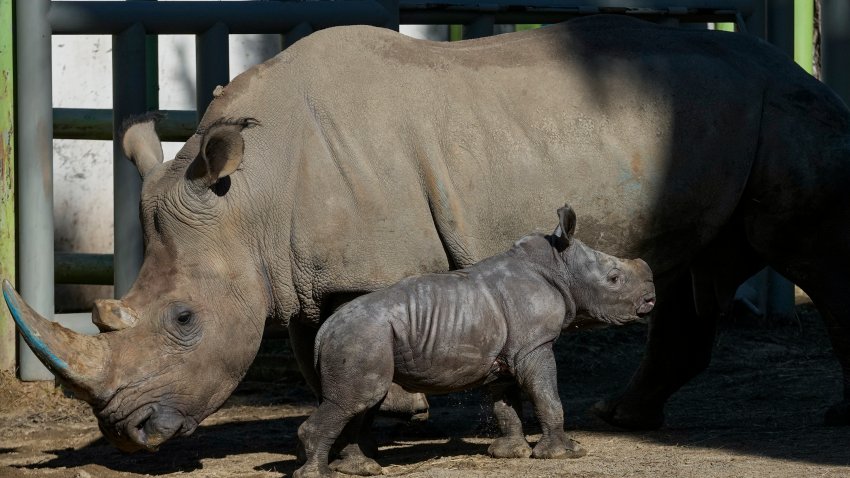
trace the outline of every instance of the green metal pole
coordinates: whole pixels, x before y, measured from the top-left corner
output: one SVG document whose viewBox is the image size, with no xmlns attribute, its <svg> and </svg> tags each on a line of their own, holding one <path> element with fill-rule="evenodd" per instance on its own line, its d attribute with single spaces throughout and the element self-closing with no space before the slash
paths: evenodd
<svg viewBox="0 0 850 478">
<path fill-rule="evenodd" d="M 14 71 L 13 0 L 0 0 L 0 277 L 15 282 L 15 207 L 14 142 Z M 15 370 L 15 326 L 7 307 L 0 307 L 0 370 Z"/>
<path fill-rule="evenodd" d="M 814 0 L 795 0 L 794 5 L 794 60 L 806 71 L 811 74 L 813 70 L 813 32 Z"/>
</svg>

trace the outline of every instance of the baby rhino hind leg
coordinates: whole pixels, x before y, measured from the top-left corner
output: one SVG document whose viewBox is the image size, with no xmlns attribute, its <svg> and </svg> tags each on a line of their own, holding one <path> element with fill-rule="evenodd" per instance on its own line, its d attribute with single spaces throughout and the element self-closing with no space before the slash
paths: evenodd
<svg viewBox="0 0 850 478">
<path fill-rule="evenodd" d="M 489 392 L 493 405 L 493 413 L 497 421 L 501 434 L 499 438 L 495 439 L 488 449 L 488 453 L 495 458 L 527 458 L 531 456 L 532 451 L 526 440 L 523 432 L 521 419 L 522 411 L 522 406 L 520 389 L 516 383 L 495 383 L 489 387 Z"/>
<path fill-rule="evenodd" d="M 293 474 L 294 478 L 330 477 L 332 469 L 351 474 L 367 475 L 380 474 L 381 468 L 379 464 L 366 456 L 359 440 L 360 428 L 371 422 L 366 415 L 371 414 L 385 397 L 392 381 L 393 369 L 392 342 L 390 337 L 384 337 L 381 330 L 374 325 L 370 327 L 348 328 L 343 322 L 340 327 L 335 327 L 320 335 L 317 367 L 321 378 L 321 401 L 319 407 L 300 427 L 298 433 L 306 455 L 306 463 Z M 340 459 L 335 461 L 332 468 L 327 462 L 331 448 L 344 430 Z"/>
</svg>

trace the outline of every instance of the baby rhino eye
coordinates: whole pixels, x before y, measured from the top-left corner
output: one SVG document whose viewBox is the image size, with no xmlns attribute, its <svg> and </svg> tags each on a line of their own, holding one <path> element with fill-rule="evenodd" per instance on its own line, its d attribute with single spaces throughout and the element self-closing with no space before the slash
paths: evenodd
<svg viewBox="0 0 850 478">
<path fill-rule="evenodd" d="M 622 275 L 620 271 L 615 269 L 610 272 L 609 273 L 607 279 L 610 285 L 620 285 L 622 281 Z"/>
</svg>

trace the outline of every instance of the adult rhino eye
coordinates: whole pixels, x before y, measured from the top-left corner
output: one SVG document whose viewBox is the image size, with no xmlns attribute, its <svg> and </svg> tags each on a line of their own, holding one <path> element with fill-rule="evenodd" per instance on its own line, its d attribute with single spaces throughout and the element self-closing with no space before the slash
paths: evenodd
<svg viewBox="0 0 850 478">
<path fill-rule="evenodd" d="M 185 325 L 189 324 L 192 320 L 193 316 L 191 312 L 187 311 L 184 311 L 179 314 L 176 318 L 177 323 L 181 325 Z"/>
</svg>

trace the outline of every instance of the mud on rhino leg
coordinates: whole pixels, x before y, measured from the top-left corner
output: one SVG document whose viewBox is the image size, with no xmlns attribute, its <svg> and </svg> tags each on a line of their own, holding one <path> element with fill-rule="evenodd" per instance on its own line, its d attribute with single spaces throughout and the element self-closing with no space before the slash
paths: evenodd
<svg viewBox="0 0 850 478">
<path fill-rule="evenodd" d="M 540 423 L 543 433 L 542 437 L 532 450 L 532 457 L 541 459 L 562 458 L 578 458 L 586 455 L 586 450 L 575 441 L 566 436 L 564 428 L 563 408 L 558 394 L 556 364 L 551 343 L 533 350 L 516 363 L 516 377 L 522 389 L 527 393 L 533 404 L 535 413 Z"/>
<path fill-rule="evenodd" d="M 623 428 L 639 430 L 657 429 L 663 425 L 664 419 L 663 408 L 667 398 L 693 377 L 703 371 L 709 365 L 715 336 L 717 314 L 697 314 L 694 301 L 693 284 L 690 274 L 681 273 L 658 291 L 658 304 L 650 320 L 648 342 L 642 361 L 624 392 L 618 396 L 599 402 L 593 406 L 593 412 L 608 423 Z"/>
<path fill-rule="evenodd" d="M 495 458 L 527 458 L 531 456 L 532 450 L 527 442 L 523 431 L 521 418 L 522 412 L 521 392 L 518 385 L 512 381 L 508 383 L 495 383 L 489 386 L 488 393 L 492 402 L 493 413 L 498 423 L 501 436 L 495 439 L 488 449 L 488 453 Z"/>
</svg>

